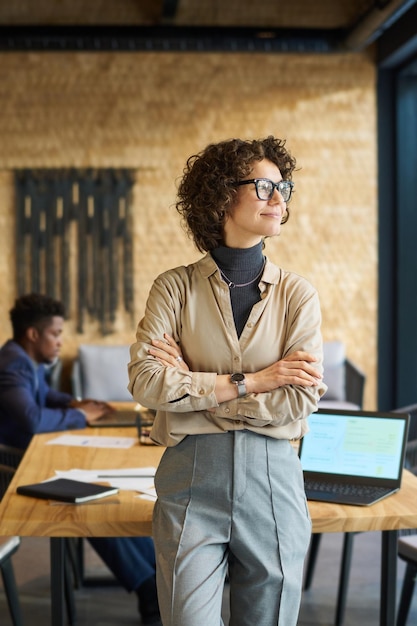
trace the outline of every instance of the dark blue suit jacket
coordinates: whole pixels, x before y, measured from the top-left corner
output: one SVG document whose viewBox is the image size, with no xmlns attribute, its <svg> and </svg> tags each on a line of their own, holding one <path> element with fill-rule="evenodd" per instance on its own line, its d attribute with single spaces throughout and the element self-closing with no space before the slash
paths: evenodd
<svg viewBox="0 0 417 626">
<path fill-rule="evenodd" d="M 81 411 L 68 407 L 72 397 L 68 394 L 51 389 L 45 381 L 43 364 L 37 367 L 32 361 L 24 349 L 17 343 L 11 340 L 4 344 L 0 351 L 0 443 L 25 449 L 28 445 L 34 433 L 61 431 L 68 429 L 84 428 L 86 424 L 85 416 Z"/>
</svg>

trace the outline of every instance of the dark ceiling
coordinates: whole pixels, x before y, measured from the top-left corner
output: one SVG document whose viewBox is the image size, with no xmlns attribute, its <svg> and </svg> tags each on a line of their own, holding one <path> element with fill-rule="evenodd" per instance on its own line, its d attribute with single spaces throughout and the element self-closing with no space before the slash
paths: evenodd
<svg viewBox="0 0 417 626">
<path fill-rule="evenodd" d="M 417 0 L 293 0 L 286 2 L 279 0 L 87 0 L 0 0 L 0 50 L 77 50 L 222 51 L 299 52 L 331 52 L 362 51 L 397 28 L 397 36 L 404 40 L 403 32 L 413 30 L 406 35 L 408 41 L 417 28 Z"/>
</svg>

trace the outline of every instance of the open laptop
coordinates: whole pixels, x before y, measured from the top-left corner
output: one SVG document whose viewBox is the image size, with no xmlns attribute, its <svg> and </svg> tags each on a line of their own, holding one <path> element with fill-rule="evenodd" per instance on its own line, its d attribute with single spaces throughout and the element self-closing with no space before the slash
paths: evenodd
<svg viewBox="0 0 417 626">
<path fill-rule="evenodd" d="M 154 415 L 151 411 L 145 410 L 125 409 L 127 410 L 116 410 L 105 415 L 92 423 L 89 424 L 90 427 L 128 427 L 137 426 L 137 418 L 140 416 L 142 420 L 149 421 L 154 419 Z"/>
<path fill-rule="evenodd" d="M 409 421 L 409 413 L 389 413 L 365 411 L 321 409 L 311 415 L 308 419 L 310 430 L 300 442 L 299 455 L 304 475 L 307 499 L 336 503 L 368 506 L 398 491 L 401 485 Z"/>
</svg>

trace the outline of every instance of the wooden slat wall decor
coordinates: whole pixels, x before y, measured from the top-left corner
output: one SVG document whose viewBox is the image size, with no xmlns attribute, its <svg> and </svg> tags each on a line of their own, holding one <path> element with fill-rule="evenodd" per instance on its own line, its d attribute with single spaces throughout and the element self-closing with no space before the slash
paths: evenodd
<svg viewBox="0 0 417 626">
<path fill-rule="evenodd" d="M 77 332 L 83 333 L 86 314 L 99 321 L 102 336 L 111 333 L 118 308 L 121 304 L 128 313 L 133 314 L 133 280 L 130 199 L 134 176 L 130 170 L 100 169 L 81 170 L 69 169 L 16 170 L 16 264 L 17 290 L 19 295 L 30 292 L 43 292 L 64 302 L 67 312 L 71 309 L 75 299 L 77 314 Z M 74 246 L 76 250 L 75 277 L 71 276 L 70 250 Z"/>
</svg>

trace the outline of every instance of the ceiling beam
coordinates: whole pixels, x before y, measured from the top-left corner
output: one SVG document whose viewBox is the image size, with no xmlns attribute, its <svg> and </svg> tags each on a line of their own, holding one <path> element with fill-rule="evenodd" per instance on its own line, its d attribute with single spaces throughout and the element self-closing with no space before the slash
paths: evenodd
<svg viewBox="0 0 417 626">
<path fill-rule="evenodd" d="M 353 51 L 360 51 L 367 47 L 375 41 L 409 10 L 416 5 L 417 0 L 376 0 L 372 8 L 364 14 L 352 28 L 347 32 L 344 43 L 347 49 Z"/>
<path fill-rule="evenodd" d="M 386 69 L 400 66 L 404 62 L 412 57 L 417 55 L 417 3 L 412 9 L 392 26 L 388 32 L 383 34 L 378 41 L 377 52 L 377 62 L 382 69 Z"/>
<path fill-rule="evenodd" d="M 293 52 L 328 53 L 338 51 L 345 34 L 343 30 L 307 29 L 297 29 L 182 27 L 165 25 L 156 27 L 144 26 L 0 26 L 0 51 L 164 51 L 187 52 L 262 52 L 289 53 Z"/>
</svg>

